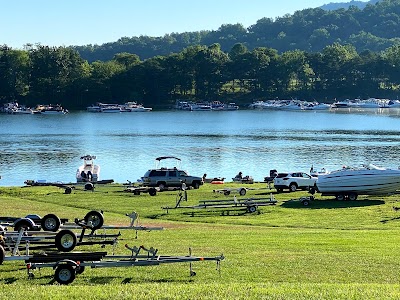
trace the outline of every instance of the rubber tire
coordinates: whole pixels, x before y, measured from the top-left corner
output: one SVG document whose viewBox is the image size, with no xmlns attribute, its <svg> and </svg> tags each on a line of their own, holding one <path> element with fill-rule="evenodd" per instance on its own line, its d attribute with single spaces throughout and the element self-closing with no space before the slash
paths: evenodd
<svg viewBox="0 0 400 300">
<path fill-rule="evenodd" d="M 91 183 L 86 183 L 84 186 L 84 190 L 89 190 L 90 191 L 94 189 L 94 185 Z"/>
<path fill-rule="evenodd" d="M 0 245 L 0 264 L 1 266 L 4 261 L 5 257 L 5 251 L 2 245 Z"/>
<path fill-rule="evenodd" d="M 30 219 L 26 218 L 22 218 L 22 219 L 17 220 L 14 225 L 14 231 L 18 231 L 23 227 L 25 227 L 28 231 L 32 230 L 34 226 L 34 222 Z"/>
<path fill-rule="evenodd" d="M 59 217 L 54 214 L 48 214 L 44 216 L 41 221 L 41 226 L 42 230 L 46 231 L 55 232 L 59 230 L 61 223 Z M 49 224 L 46 223 L 51 223 Z"/>
<path fill-rule="evenodd" d="M 152 196 L 156 196 L 157 192 L 158 191 L 154 188 L 150 188 L 149 191 L 149 195 Z"/>
<path fill-rule="evenodd" d="M 90 211 L 85 215 L 84 219 L 87 225 L 90 221 L 92 221 L 92 225 L 94 230 L 98 229 L 102 227 L 104 223 L 104 218 L 102 213 L 98 211 Z"/>
<path fill-rule="evenodd" d="M 65 194 L 71 194 L 72 190 L 72 188 L 70 187 L 66 187 L 64 193 Z"/>
<path fill-rule="evenodd" d="M 349 193 L 348 196 L 348 200 L 353 201 L 357 200 L 358 195 L 356 194 L 358 193 Z"/>
<path fill-rule="evenodd" d="M 303 200 L 305 201 L 302 201 L 303 206 L 309 206 L 309 204 L 310 204 L 308 200 Z"/>
<path fill-rule="evenodd" d="M 241 188 L 239 191 L 240 196 L 245 196 L 247 191 L 246 190 L 245 188 Z"/>
<path fill-rule="evenodd" d="M 193 188 L 195 189 L 199 189 L 200 187 L 200 183 L 196 181 L 195 180 L 192 184 Z"/>
<path fill-rule="evenodd" d="M 251 213 L 252 213 L 256 212 L 257 208 L 257 206 L 251 205 L 253 206 L 248 206 L 247 209 L 248 212 Z"/>
<path fill-rule="evenodd" d="M 58 250 L 64 252 L 69 252 L 73 250 L 77 244 L 77 238 L 75 234 L 70 230 L 60 230 L 55 237 L 55 245 Z M 69 241 L 73 243 L 68 244 L 70 245 L 65 245 L 64 237 L 68 237 L 73 241 Z"/>
<path fill-rule="evenodd" d="M 335 196 L 336 200 L 340 201 L 344 201 L 345 199 L 345 195 L 343 194 L 336 194 Z"/>
<path fill-rule="evenodd" d="M 230 191 L 224 191 L 224 195 L 226 196 L 230 195 Z"/>
<path fill-rule="evenodd" d="M 67 264 L 62 264 L 57 267 L 55 271 L 54 278 L 58 283 L 63 285 L 67 285 L 73 282 L 76 276 L 75 268 L 71 265 Z"/>
<path fill-rule="evenodd" d="M 297 185 L 295 183 L 291 183 L 289 186 L 289 191 L 292 192 L 296 192 L 297 190 Z"/>
</svg>

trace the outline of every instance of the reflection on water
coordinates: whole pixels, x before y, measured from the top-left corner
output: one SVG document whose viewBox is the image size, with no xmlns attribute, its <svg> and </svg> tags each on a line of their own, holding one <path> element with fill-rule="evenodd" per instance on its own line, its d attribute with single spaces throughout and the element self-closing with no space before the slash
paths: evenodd
<svg viewBox="0 0 400 300">
<path fill-rule="evenodd" d="M 313 164 L 315 168 L 337 169 L 344 165 L 358 165 L 371 162 L 381 166 L 397 168 L 400 164 L 399 152 L 400 144 L 400 125 L 399 110 L 388 109 L 376 110 L 364 110 L 306 111 L 302 112 L 280 111 L 189 112 L 171 111 L 147 113 L 95 114 L 80 112 L 60 116 L 0 115 L 0 165 L 1 185 L 22 185 L 26 179 L 71 182 L 75 181 L 75 171 L 81 163 L 80 156 L 90 154 L 97 156 L 97 162 L 101 167 L 100 179 L 113 179 L 120 183 L 140 178 L 148 168 L 153 168 L 155 157 L 169 155 L 180 157 L 184 168 L 194 175 L 222 176 L 230 179 L 240 171 L 260 181 L 269 174 L 270 169 L 281 171 L 299 170 L 308 171 Z"/>
</svg>

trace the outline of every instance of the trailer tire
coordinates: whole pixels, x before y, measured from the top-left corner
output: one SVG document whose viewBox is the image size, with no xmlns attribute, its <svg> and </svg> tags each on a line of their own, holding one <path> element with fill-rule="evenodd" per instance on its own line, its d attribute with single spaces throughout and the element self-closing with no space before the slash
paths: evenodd
<svg viewBox="0 0 400 300">
<path fill-rule="evenodd" d="M 48 214 L 44 216 L 41 221 L 41 226 L 44 231 L 48 231 L 55 232 L 59 230 L 61 223 L 59 217 L 54 214 Z"/>
<path fill-rule="evenodd" d="M 251 205 L 253 206 L 248 206 L 247 209 L 248 212 L 251 213 L 252 213 L 256 212 L 257 208 L 257 206 Z"/>
<path fill-rule="evenodd" d="M 303 200 L 302 202 L 303 206 L 309 206 L 310 203 L 309 200 Z"/>
<path fill-rule="evenodd" d="M 5 258 L 5 251 L 2 245 L 0 245 L 0 264 L 1 266 Z"/>
<path fill-rule="evenodd" d="M 55 237 L 55 245 L 58 250 L 64 252 L 69 252 L 73 250 L 77 244 L 77 238 L 75 234 L 70 230 L 61 230 Z"/>
<path fill-rule="evenodd" d="M 348 196 L 348 200 L 353 201 L 357 200 L 357 195 L 358 197 L 357 193 L 349 193 Z"/>
<path fill-rule="evenodd" d="M 345 195 L 343 194 L 336 194 L 335 196 L 336 200 L 341 201 L 345 200 Z"/>
<path fill-rule="evenodd" d="M 70 187 L 66 187 L 64 193 L 65 194 L 71 194 L 72 190 L 72 188 Z"/>
<path fill-rule="evenodd" d="M 247 192 L 245 188 L 241 188 L 239 191 L 240 196 L 242 196 L 246 195 L 246 191 Z"/>
<path fill-rule="evenodd" d="M 75 268 L 71 265 L 69 264 L 64 264 L 60 265 L 56 268 L 54 276 L 54 279 L 60 284 L 66 285 L 73 282 L 76 276 Z"/>
<path fill-rule="evenodd" d="M 156 196 L 157 192 L 155 188 L 150 188 L 149 191 L 149 195 L 152 196 Z"/>
<path fill-rule="evenodd" d="M 18 219 L 14 224 L 14 231 L 19 231 L 23 228 L 24 228 L 29 231 L 29 230 L 33 230 L 33 229 L 35 226 L 34 222 L 31 219 L 27 218 L 20 218 L 22 219 Z"/>
<path fill-rule="evenodd" d="M 102 213 L 98 211 L 90 211 L 85 215 L 84 219 L 87 225 L 90 221 L 92 225 L 92 229 L 96 230 L 102 227 L 104 223 L 104 218 Z"/>
<path fill-rule="evenodd" d="M 226 196 L 230 195 L 230 191 L 228 190 L 226 191 L 224 191 L 224 195 Z"/>
</svg>

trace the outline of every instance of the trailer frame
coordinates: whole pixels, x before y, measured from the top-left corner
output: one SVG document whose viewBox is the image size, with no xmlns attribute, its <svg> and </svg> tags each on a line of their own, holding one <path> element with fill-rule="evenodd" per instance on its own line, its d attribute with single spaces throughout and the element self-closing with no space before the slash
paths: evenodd
<svg viewBox="0 0 400 300">
<path fill-rule="evenodd" d="M 194 276 L 197 274 L 193 270 L 192 263 L 198 261 L 216 261 L 217 265 L 217 270 L 220 271 L 220 262 L 225 258 L 223 254 L 213 257 L 202 257 L 192 256 L 192 251 L 189 247 L 189 256 L 162 256 L 157 254 L 159 250 L 152 247 L 148 248 L 141 246 L 132 248 L 127 245 L 124 246 L 131 251 L 131 255 L 115 256 L 117 255 L 107 256 L 105 252 L 96 252 L 83 254 L 78 253 L 62 258 L 58 255 L 49 258 L 48 256 L 38 256 L 32 257 L 26 260 L 26 265 L 28 278 L 34 278 L 33 270 L 49 267 L 53 268 L 54 272 L 54 279 L 60 284 L 66 285 L 72 283 L 77 275 L 83 273 L 86 267 L 94 268 L 123 267 L 152 266 L 168 263 L 189 263 L 190 276 Z M 140 254 L 141 250 L 148 254 Z"/>
</svg>

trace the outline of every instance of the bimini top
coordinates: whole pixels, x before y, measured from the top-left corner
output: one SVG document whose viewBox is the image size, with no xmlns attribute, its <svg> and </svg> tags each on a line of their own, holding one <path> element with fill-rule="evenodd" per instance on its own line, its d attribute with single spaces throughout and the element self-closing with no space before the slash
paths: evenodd
<svg viewBox="0 0 400 300">
<path fill-rule="evenodd" d="M 166 159 L 175 159 L 180 161 L 182 160 L 176 157 L 170 156 L 164 156 L 162 157 L 157 157 L 156 160 L 159 161 Z"/>
<path fill-rule="evenodd" d="M 90 160 L 96 159 L 96 156 L 88 155 L 84 155 L 86 156 L 83 156 L 79 159 Z"/>
</svg>

